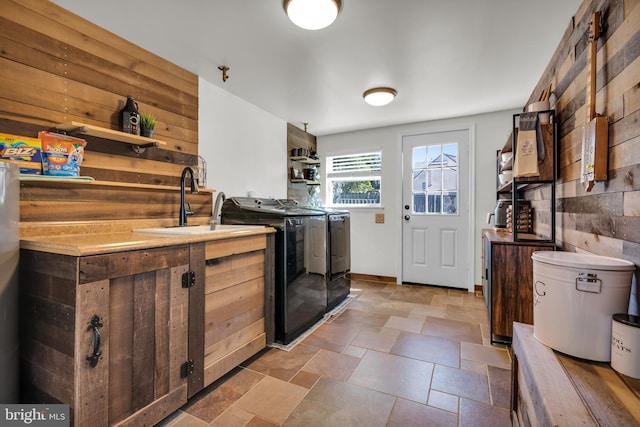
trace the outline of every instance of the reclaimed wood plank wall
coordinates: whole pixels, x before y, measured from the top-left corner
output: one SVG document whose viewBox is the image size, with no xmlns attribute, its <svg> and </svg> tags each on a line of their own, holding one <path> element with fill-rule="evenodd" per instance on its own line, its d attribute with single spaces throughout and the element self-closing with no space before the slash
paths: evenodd
<svg viewBox="0 0 640 427">
<path fill-rule="evenodd" d="M 305 148 L 310 151 L 317 151 L 317 146 L 316 137 L 313 135 L 287 122 L 287 157 L 290 157 L 292 149 Z M 302 202 L 307 202 L 310 198 L 310 191 L 314 191 L 313 187 L 303 183 L 294 183 L 290 182 L 291 174 L 291 167 L 301 169 L 307 166 L 289 159 L 288 164 L 289 168 L 287 186 L 287 197 Z"/>
<path fill-rule="evenodd" d="M 158 121 L 153 138 L 167 142 L 165 146 L 148 149 L 142 154 L 135 153 L 130 145 L 94 137 L 84 137 L 88 142 L 81 173 L 97 180 L 130 184 L 134 187 L 161 186 L 160 190 L 152 188 L 128 190 L 126 186 L 118 188 L 118 203 L 114 204 L 113 193 L 88 186 L 73 187 L 66 205 L 61 205 L 60 220 L 81 220 L 112 219 L 114 210 L 129 216 L 131 209 L 121 209 L 123 203 L 149 196 L 149 204 L 137 203 L 134 217 L 139 218 L 166 218 L 167 212 L 177 217 L 179 194 L 174 187 L 179 185 L 182 169 L 187 165 L 196 167 L 198 162 L 198 76 L 177 66 L 50 2 L 38 0 L 0 0 L 0 66 L 3 71 L 0 77 L 0 132 L 36 137 L 38 131 L 51 128 L 60 123 L 75 121 L 115 130 L 121 130 L 120 113 L 128 94 L 138 102 L 140 111 L 153 114 Z M 58 214 L 55 201 L 60 200 L 62 191 L 55 193 L 37 185 L 23 183 L 21 194 L 22 221 L 50 220 Z M 190 200 L 197 215 L 210 216 L 210 193 Z M 163 186 L 172 191 L 163 193 Z"/>
<path fill-rule="evenodd" d="M 557 100 L 552 107 L 556 109 L 559 127 L 559 154 L 556 207 L 556 242 L 564 251 L 585 251 L 630 260 L 640 267 L 640 154 L 640 20 L 640 0 L 585 0 L 571 21 L 556 51 L 527 103 L 538 100 L 544 88 L 551 84 Z M 609 118 L 609 133 L 608 181 L 597 182 L 591 192 L 587 192 L 580 180 L 581 147 L 585 123 L 588 119 L 588 41 L 589 25 L 594 11 L 602 11 L 604 15 L 604 31 L 597 44 L 596 112 Z M 535 202 L 550 197 L 547 190 L 537 189 L 526 195 Z M 539 212 L 537 219 L 549 228 L 550 216 L 548 212 Z M 537 210 L 543 209 L 544 203 L 538 203 Z"/>
</svg>

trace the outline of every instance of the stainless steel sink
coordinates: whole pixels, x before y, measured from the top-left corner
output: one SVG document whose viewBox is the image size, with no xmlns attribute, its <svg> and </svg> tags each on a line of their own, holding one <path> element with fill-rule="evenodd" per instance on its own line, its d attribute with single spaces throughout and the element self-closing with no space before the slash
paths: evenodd
<svg viewBox="0 0 640 427">
<path fill-rule="evenodd" d="M 134 229 L 133 232 L 171 235 L 197 235 L 223 233 L 235 233 L 239 234 L 248 232 L 263 228 L 262 226 L 248 225 L 240 225 L 218 224 L 215 230 L 211 230 L 210 225 L 203 225 L 179 227 L 163 227 L 139 229 Z"/>
</svg>

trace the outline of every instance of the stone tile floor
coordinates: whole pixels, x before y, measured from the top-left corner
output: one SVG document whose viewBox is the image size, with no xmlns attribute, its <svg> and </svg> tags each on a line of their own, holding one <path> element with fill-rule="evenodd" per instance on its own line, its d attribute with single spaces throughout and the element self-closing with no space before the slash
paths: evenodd
<svg viewBox="0 0 640 427">
<path fill-rule="evenodd" d="M 360 427 L 463 426 L 510 426 L 509 409 L 511 370 L 509 349 L 490 345 L 487 314 L 483 297 L 464 291 L 437 287 L 393 284 L 355 280 L 352 284 L 352 301 L 290 351 L 267 348 L 195 396 L 182 408 L 160 423 L 165 427 L 221 426 L 225 427 L 322 426 Z"/>
</svg>

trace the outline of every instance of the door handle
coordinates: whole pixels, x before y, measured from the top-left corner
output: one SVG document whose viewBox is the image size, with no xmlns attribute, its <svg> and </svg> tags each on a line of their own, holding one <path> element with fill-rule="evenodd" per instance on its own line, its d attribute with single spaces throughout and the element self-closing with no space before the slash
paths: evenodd
<svg viewBox="0 0 640 427">
<path fill-rule="evenodd" d="M 404 219 L 408 221 L 410 219 L 410 215 L 406 215 L 405 214 Z"/>
</svg>

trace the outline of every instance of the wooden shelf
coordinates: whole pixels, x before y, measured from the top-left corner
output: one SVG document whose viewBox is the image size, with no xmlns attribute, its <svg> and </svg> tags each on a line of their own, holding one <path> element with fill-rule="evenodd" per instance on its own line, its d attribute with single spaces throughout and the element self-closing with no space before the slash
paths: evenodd
<svg viewBox="0 0 640 427">
<path fill-rule="evenodd" d="M 304 164 L 313 165 L 320 165 L 322 161 L 314 159 L 313 159 L 303 156 L 293 156 L 289 158 L 290 160 L 299 162 Z"/>
<path fill-rule="evenodd" d="M 510 181 L 497 188 L 497 193 L 511 193 L 512 189 L 512 181 Z"/>
<path fill-rule="evenodd" d="M 290 182 L 293 183 L 305 183 L 308 185 L 320 185 L 320 182 L 316 181 L 307 180 L 303 179 L 290 179 Z"/>
<path fill-rule="evenodd" d="M 168 186 L 153 184 L 146 184 L 122 182 L 93 180 L 93 178 L 86 176 L 73 177 L 37 175 L 20 175 L 19 179 L 22 185 L 34 185 L 43 186 L 52 185 L 59 188 L 61 184 L 69 186 L 83 186 L 106 187 L 134 189 L 148 189 L 168 191 L 180 191 L 180 186 Z M 200 187 L 198 189 L 199 193 L 213 193 L 217 190 Z"/>
<path fill-rule="evenodd" d="M 54 128 L 67 132 L 71 135 L 87 135 L 121 142 L 141 147 L 142 146 L 148 146 L 152 144 L 156 146 L 161 146 L 166 145 L 166 142 L 155 139 L 126 133 L 110 129 L 103 128 L 92 125 L 73 121 L 57 124 Z"/>
</svg>

